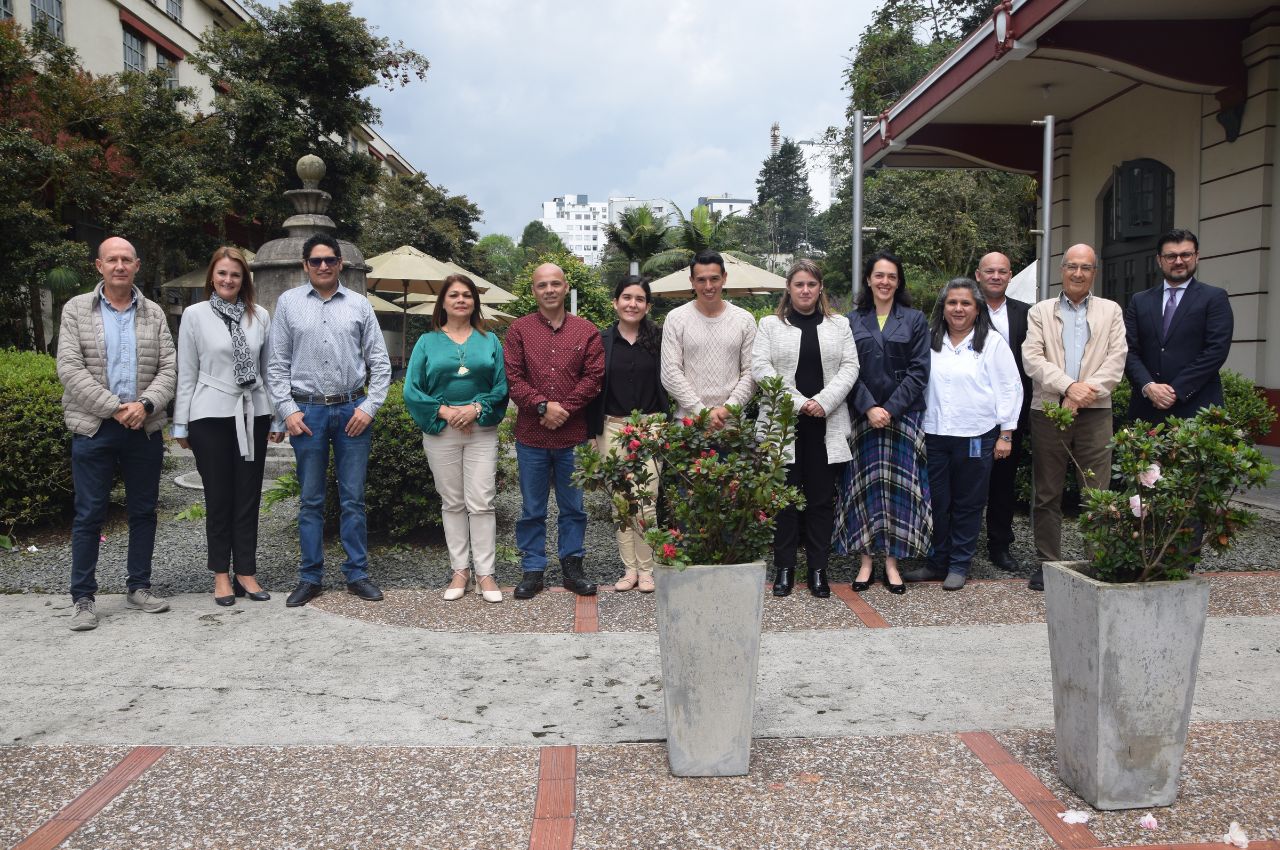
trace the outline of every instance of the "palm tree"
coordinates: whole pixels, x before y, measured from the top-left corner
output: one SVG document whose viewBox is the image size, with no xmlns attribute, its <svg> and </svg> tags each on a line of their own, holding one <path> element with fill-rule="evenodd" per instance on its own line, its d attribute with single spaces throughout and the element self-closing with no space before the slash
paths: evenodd
<svg viewBox="0 0 1280 850">
<path fill-rule="evenodd" d="M 754 258 L 735 250 L 727 250 L 725 242 L 726 233 L 723 225 L 737 210 L 727 216 L 713 215 L 708 206 L 704 205 L 695 206 L 687 217 L 679 207 L 672 203 L 679 222 L 667 229 L 667 249 L 652 256 L 644 265 L 646 273 L 655 273 L 659 270 L 668 271 L 687 265 L 700 250 L 710 249 L 730 254 L 753 264 L 759 264 Z"/>
<path fill-rule="evenodd" d="M 607 224 L 605 230 L 607 241 L 630 261 L 630 274 L 638 276 L 642 264 L 664 248 L 669 230 L 665 218 L 658 218 L 650 206 L 645 204 L 626 210 L 620 215 L 617 224 Z"/>
</svg>

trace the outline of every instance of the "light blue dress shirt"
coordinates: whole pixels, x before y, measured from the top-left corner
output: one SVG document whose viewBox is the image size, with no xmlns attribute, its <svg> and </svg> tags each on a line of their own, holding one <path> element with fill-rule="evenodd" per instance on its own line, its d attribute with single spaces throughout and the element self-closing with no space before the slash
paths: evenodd
<svg viewBox="0 0 1280 850">
<path fill-rule="evenodd" d="M 1087 322 L 1087 311 L 1092 295 L 1088 294 L 1077 307 L 1064 293 L 1059 300 L 1059 315 L 1063 322 L 1062 339 L 1064 350 L 1064 370 L 1074 382 L 1079 380 L 1081 365 L 1085 349 L 1090 337 L 1090 331 Z"/>
<path fill-rule="evenodd" d="M 100 296 L 100 310 L 103 324 L 106 352 L 108 389 L 117 396 L 122 404 L 137 401 L 137 371 L 138 367 L 136 347 L 135 321 L 137 310 L 137 292 L 133 291 L 130 306 L 122 311 L 115 310 L 103 292 Z"/>
</svg>

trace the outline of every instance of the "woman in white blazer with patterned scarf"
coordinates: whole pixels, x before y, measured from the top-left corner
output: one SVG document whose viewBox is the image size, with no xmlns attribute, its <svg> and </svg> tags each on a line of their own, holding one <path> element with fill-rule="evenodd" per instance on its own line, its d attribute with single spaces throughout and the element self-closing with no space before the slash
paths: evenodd
<svg viewBox="0 0 1280 850">
<path fill-rule="evenodd" d="M 206 274 L 205 291 L 208 300 L 184 310 L 178 342 L 178 378 L 172 434 L 180 445 L 193 451 L 204 488 L 206 508 L 207 566 L 214 574 L 214 601 L 221 606 L 233 605 L 239 595 L 260 602 L 270 598 L 256 580 L 256 552 L 259 509 L 268 434 L 278 442 L 282 428 L 270 429 L 271 409 L 264 382 L 270 321 L 266 309 L 255 304 L 251 272 L 243 255 L 235 248 L 225 247 L 215 250 Z"/>
<path fill-rule="evenodd" d="M 823 287 L 821 270 L 813 261 L 799 260 L 790 268 L 785 292 L 775 315 L 761 318 L 754 343 L 751 372 L 757 383 L 768 377 L 779 377 L 792 396 L 798 417 L 795 440 L 788 448 L 787 483 L 799 487 L 806 498 L 803 512 L 791 506 L 777 515 L 774 539 L 774 596 L 788 596 L 793 588 L 801 527 L 804 531 L 809 590 L 814 597 L 830 597 L 827 569 L 833 533 L 835 488 L 841 466 L 852 458 L 849 445 L 851 426 L 846 398 L 855 383 L 859 369 L 857 352 L 847 318 L 831 312 Z M 760 415 L 762 422 L 772 413 L 762 407 Z"/>
</svg>

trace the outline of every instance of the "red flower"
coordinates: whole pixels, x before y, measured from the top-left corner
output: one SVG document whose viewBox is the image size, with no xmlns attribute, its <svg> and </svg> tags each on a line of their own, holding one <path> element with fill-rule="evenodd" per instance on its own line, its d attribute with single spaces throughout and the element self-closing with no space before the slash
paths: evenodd
<svg viewBox="0 0 1280 850">
<path fill-rule="evenodd" d="M 634 427 L 630 425 L 626 425 L 622 430 L 622 433 L 630 435 L 635 431 Z"/>
<path fill-rule="evenodd" d="M 633 451 L 638 450 L 641 446 L 641 441 L 633 439 L 628 443 L 628 447 Z"/>
<path fill-rule="evenodd" d="M 687 427 L 691 427 L 694 423 L 694 419 L 687 417 L 682 418 L 682 424 Z"/>
<path fill-rule="evenodd" d="M 626 458 L 629 461 L 636 461 L 638 456 L 634 453 L 629 453 Z"/>
<path fill-rule="evenodd" d="M 668 559 L 674 559 L 677 555 L 677 549 L 672 543 L 667 543 L 662 546 L 663 556 Z"/>
</svg>

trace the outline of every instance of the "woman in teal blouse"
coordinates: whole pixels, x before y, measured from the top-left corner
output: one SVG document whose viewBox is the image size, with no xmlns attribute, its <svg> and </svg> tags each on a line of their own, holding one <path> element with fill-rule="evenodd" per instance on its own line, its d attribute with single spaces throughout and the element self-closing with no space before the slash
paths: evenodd
<svg viewBox="0 0 1280 850">
<path fill-rule="evenodd" d="M 433 313 L 434 330 L 419 338 L 410 357 L 404 387 L 404 401 L 411 416 L 424 432 L 423 444 L 442 503 L 442 516 L 453 576 L 442 598 L 452 601 L 462 598 L 468 589 L 477 588 L 486 602 L 501 602 L 503 597 L 494 577 L 496 538 L 495 498 L 496 494 L 497 426 L 506 415 L 508 388 L 500 340 L 486 329 L 476 284 L 463 274 L 448 276 Z"/>
</svg>

